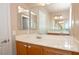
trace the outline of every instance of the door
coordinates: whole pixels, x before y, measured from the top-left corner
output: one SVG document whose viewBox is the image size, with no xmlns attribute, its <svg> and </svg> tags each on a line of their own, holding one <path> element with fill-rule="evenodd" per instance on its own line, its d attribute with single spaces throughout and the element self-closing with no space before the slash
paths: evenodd
<svg viewBox="0 0 79 59">
<path fill-rule="evenodd" d="M 6 3 L 0 3 L 0 54 L 3 55 L 7 55 L 12 54 L 11 43 L 11 28 L 10 25 L 11 27 L 10 23 L 10 19 L 11 21 L 10 16 L 10 4 Z"/>
</svg>

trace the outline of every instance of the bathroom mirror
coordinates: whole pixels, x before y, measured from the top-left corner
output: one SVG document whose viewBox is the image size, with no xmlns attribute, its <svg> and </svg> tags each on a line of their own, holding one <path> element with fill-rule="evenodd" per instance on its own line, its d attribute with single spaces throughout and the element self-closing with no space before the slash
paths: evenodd
<svg viewBox="0 0 79 59">
<path fill-rule="evenodd" d="M 71 4 L 65 3 L 66 4 L 62 3 L 51 3 L 49 4 L 41 4 L 41 7 L 42 8 L 38 9 L 42 11 L 39 13 L 40 17 L 39 18 L 41 21 L 42 22 L 38 21 L 40 22 L 39 28 L 40 26 L 39 30 L 40 28 L 40 32 L 41 31 L 48 34 L 56 34 L 65 35 L 69 35 L 71 26 L 71 12 L 70 7 L 71 9 Z M 43 10 L 41 10 L 41 9 L 42 9 Z M 41 20 L 41 19 L 42 19 L 43 20 Z"/>
<path fill-rule="evenodd" d="M 37 19 L 38 17 L 37 10 L 32 8 L 26 9 L 22 8 L 24 7 L 18 6 L 18 15 L 17 13 L 18 17 L 18 30 L 23 31 L 27 32 L 25 31 L 28 30 L 30 32 L 28 33 L 33 33 L 37 31 Z"/>
<path fill-rule="evenodd" d="M 27 10 L 23 8 L 20 6 L 18 6 L 18 29 L 21 30 L 28 30 L 29 28 L 29 17 L 30 19 L 29 14 L 29 10 Z"/>
<path fill-rule="evenodd" d="M 33 3 L 31 4 L 32 3 L 28 4 L 32 7 L 28 9 L 21 8 L 23 7 L 18 6 L 18 29 L 21 30 L 28 30 L 30 34 L 31 33 L 35 33 L 36 31 L 36 33 L 47 34 L 68 34 L 69 36 L 71 25 L 71 4 L 65 3 L 66 4 L 62 3 L 48 3 L 50 4 L 43 3 L 39 4 L 41 3 Z"/>
<path fill-rule="evenodd" d="M 71 5 L 66 3 L 65 4 L 61 3 L 62 4 L 58 3 L 59 4 L 55 3 L 57 4 L 53 4 L 50 6 L 54 8 L 50 8 L 53 9 L 50 14 L 49 27 L 48 33 L 52 33 L 65 34 L 69 34 L 69 33 L 71 26 L 71 17 L 70 19 L 71 15 L 70 17 L 70 11 Z"/>
<path fill-rule="evenodd" d="M 69 19 L 70 15 L 70 9 L 66 9 L 66 10 L 55 12 L 53 12 L 49 15 L 51 15 L 50 18 L 51 18 L 49 22 L 50 22 L 49 25 L 49 33 L 60 33 L 69 34 L 70 26 L 70 17 Z"/>
</svg>

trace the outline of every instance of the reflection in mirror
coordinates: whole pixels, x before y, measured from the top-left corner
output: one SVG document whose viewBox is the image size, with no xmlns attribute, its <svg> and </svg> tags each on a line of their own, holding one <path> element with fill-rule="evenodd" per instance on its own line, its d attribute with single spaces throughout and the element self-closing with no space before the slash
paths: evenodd
<svg viewBox="0 0 79 59">
<path fill-rule="evenodd" d="M 63 33 L 67 33 L 68 34 L 70 29 L 69 26 L 69 18 L 70 20 L 69 15 L 69 9 L 65 10 L 64 10 L 60 12 L 61 11 L 56 12 L 52 12 L 50 17 L 51 17 L 50 23 L 52 24 L 50 24 L 51 26 L 49 31 L 54 32 Z"/>
<path fill-rule="evenodd" d="M 35 8 L 31 8 L 30 13 L 30 29 L 31 31 L 29 32 L 33 33 L 37 33 L 38 28 L 37 27 L 38 23 L 37 25 L 38 15 L 38 10 Z"/>
<path fill-rule="evenodd" d="M 70 13 L 71 4 L 65 3 L 66 4 L 60 3 L 53 3 L 45 4 L 47 3 L 42 4 L 38 3 L 33 3 L 31 4 L 32 3 L 28 4 L 32 7 L 29 9 L 25 9 L 19 6 L 18 7 L 18 28 L 21 30 L 29 30 L 29 32 L 33 33 L 38 32 L 36 33 L 47 34 L 52 33 L 69 34 L 69 33 L 71 26 L 71 11 Z"/>
<path fill-rule="evenodd" d="M 53 4 L 49 4 L 47 7 L 49 12 L 49 17 L 50 17 L 49 21 L 49 25 L 48 28 L 49 26 L 48 33 L 57 33 L 60 34 L 58 33 L 63 34 L 69 34 L 70 29 L 71 25 L 71 20 L 70 16 L 71 18 L 70 13 L 71 4 L 65 3 L 66 4 L 60 3 L 51 3 Z"/>
<path fill-rule="evenodd" d="M 37 31 L 37 21 L 38 13 L 36 9 L 31 9 L 33 8 L 27 9 L 22 8 L 24 7 L 18 6 L 18 28 L 20 31 L 24 31 L 28 30 L 29 33 L 33 33 Z"/>
<path fill-rule="evenodd" d="M 31 10 L 31 30 L 36 30 L 37 28 L 37 15 L 33 12 Z"/>
<path fill-rule="evenodd" d="M 19 6 L 18 7 L 18 24 L 19 30 L 28 30 L 29 28 L 29 10 L 27 10 Z"/>
<path fill-rule="evenodd" d="M 22 15 L 21 18 L 22 30 L 28 30 L 29 26 L 29 17 L 25 15 Z"/>
<path fill-rule="evenodd" d="M 39 8 L 40 12 L 39 10 L 39 27 L 40 31 L 38 32 L 43 33 L 55 33 L 60 34 L 58 33 L 63 34 L 69 34 L 71 23 L 70 19 L 71 20 L 70 16 L 71 18 L 70 13 L 71 4 L 65 3 L 66 4 L 60 3 L 51 3 L 49 4 L 41 4 L 41 8 Z"/>
</svg>

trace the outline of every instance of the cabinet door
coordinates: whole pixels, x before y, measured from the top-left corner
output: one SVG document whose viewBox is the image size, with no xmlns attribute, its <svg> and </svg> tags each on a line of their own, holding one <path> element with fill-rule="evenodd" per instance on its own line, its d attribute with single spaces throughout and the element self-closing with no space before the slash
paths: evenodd
<svg viewBox="0 0 79 59">
<path fill-rule="evenodd" d="M 72 52 L 72 55 L 79 55 L 79 52 Z"/>
<path fill-rule="evenodd" d="M 53 48 L 44 48 L 44 55 L 71 55 L 71 52 L 69 51 L 62 50 Z"/>
<path fill-rule="evenodd" d="M 28 55 L 41 55 L 42 53 L 42 47 L 41 46 L 29 44 L 28 47 Z"/>
<path fill-rule="evenodd" d="M 52 49 L 46 48 L 42 48 L 44 49 L 44 53 L 42 54 L 47 55 L 57 55 L 59 53 L 55 53 L 57 52 Z"/>
<path fill-rule="evenodd" d="M 27 55 L 27 44 L 22 42 L 16 41 L 16 49 L 17 55 Z"/>
</svg>

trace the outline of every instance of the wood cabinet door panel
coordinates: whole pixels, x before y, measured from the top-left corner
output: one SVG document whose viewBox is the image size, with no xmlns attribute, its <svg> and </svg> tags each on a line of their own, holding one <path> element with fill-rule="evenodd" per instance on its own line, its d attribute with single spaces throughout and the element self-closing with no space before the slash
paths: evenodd
<svg viewBox="0 0 79 59">
<path fill-rule="evenodd" d="M 37 45 L 29 44 L 28 47 L 28 55 L 41 55 L 42 53 L 42 47 Z"/>
<path fill-rule="evenodd" d="M 71 55 L 72 53 L 68 51 L 58 49 L 52 48 L 44 48 L 44 55 Z"/>
<path fill-rule="evenodd" d="M 17 55 L 26 55 L 27 54 L 27 50 L 26 43 L 18 42 L 17 40 L 16 45 L 16 49 Z"/>
</svg>

